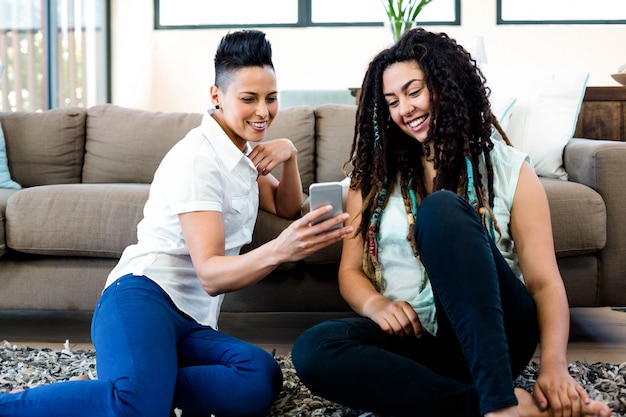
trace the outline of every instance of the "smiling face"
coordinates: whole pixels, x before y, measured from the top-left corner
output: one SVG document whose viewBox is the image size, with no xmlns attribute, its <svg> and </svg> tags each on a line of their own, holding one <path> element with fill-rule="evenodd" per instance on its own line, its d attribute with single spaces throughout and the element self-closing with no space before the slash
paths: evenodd
<svg viewBox="0 0 626 417">
<path fill-rule="evenodd" d="M 243 150 L 247 141 L 260 142 L 265 136 L 267 129 L 278 111 L 278 95 L 275 71 L 269 66 L 251 66 L 236 70 L 227 84 L 222 89 L 215 86 L 211 87 L 211 95 L 214 103 L 219 105 L 219 109 L 213 115 L 236 146 Z"/>
<path fill-rule="evenodd" d="M 424 74 L 416 61 L 396 62 L 385 69 L 382 76 L 383 92 L 392 120 L 406 133 L 422 143 L 426 142 L 431 117 L 430 100 L 431 96 L 424 79 Z"/>
</svg>

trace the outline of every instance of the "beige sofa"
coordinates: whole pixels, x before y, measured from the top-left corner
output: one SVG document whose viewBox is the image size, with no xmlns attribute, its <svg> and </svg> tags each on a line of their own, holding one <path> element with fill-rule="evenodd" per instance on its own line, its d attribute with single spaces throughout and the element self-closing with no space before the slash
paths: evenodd
<svg viewBox="0 0 626 417">
<path fill-rule="evenodd" d="M 110 105 L 102 105 L 86 109 L 60 109 L 39 113 L 0 113 L 0 122 L 5 134 L 9 168 L 13 179 L 24 187 L 20 190 L 0 189 L 0 310 L 31 310 L 90 311 L 96 303 L 107 275 L 126 246 L 136 241 L 136 225 L 141 218 L 153 174 L 160 160 L 170 147 L 201 121 L 201 114 L 147 112 Z M 572 306 L 626 306 L 626 193 L 622 190 L 626 180 L 626 143 L 575 139 L 566 146 L 564 158 L 570 181 L 542 179 L 549 197 L 558 260 Z M 301 262 L 284 265 L 256 286 L 226 296 L 222 311 L 237 312 L 344 312 L 349 310 L 337 292 L 336 276 L 341 246 L 334 245 Z M 313 182 L 343 179 L 342 164 L 348 154 L 353 133 L 356 106 L 347 105 L 323 105 L 315 109 L 307 106 L 290 107 L 281 111 L 268 132 L 268 138 L 289 137 L 299 150 L 298 158 L 304 190 Z M 276 236 L 290 222 L 260 211 L 252 243 L 243 249 L 249 250 Z"/>
</svg>

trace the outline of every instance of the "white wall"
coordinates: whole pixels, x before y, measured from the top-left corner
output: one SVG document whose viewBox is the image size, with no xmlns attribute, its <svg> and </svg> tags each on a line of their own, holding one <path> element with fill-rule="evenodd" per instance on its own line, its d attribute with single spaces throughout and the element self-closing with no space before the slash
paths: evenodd
<svg viewBox="0 0 626 417">
<path fill-rule="evenodd" d="M 178 30 L 153 30 L 153 0 L 112 0 L 112 55 L 113 103 L 123 106 L 149 110 L 201 112 L 209 106 L 209 89 L 214 77 L 212 60 L 218 41 L 228 32 L 224 29 Z M 626 25 L 496 25 L 495 0 L 462 0 L 461 26 L 426 27 L 433 31 L 444 31 L 471 51 L 476 36 L 483 36 L 488 63 L 521 66 L 533 69 L 562 70 L 584 70 L 590 73 L 589 86 L 618 85 L 610 76 L 621 65 L 626 64 Z M 279 89 L 340 89 L 359 86 L 368 63 L 375 54 L 389 45 L 389 36 L 383 27 L 369 28 L 272 28 L 264 29 L 273 46 L 274 62 L 278 76 Z"/>
</svg>

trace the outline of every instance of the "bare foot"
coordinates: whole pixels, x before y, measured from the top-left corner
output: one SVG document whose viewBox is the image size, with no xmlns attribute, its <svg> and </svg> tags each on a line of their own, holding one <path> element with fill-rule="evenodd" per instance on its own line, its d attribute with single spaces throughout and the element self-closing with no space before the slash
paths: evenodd
<svg viewBox="0 0 626 417">
<path fill-rule="evenodd" d="M 532 395 L 522 388 L 515 388 L 515 394 L 519 403 L 517 407 L 511 407 L 486 414 L 486 417 L 553 417 L 553 413 L 550 409 L 543 411 L 539 408 Z M 608 406 L 603 403 L 592 400 L 587 404 L 582 404 L 582 417 L 610 417 L 611 411 Z"/>
<path fill-rule="evenodd" d="M 540 410 L 530 393 L 521 388 L 515 388 L 515 393 L 519 403 L 518 407 L 519 415 L 522 417 L 549 417 L 553 415 L 550 409 L 544 411 Z M 610 417 L 611 411 L 607 405 L 601 402 L 592 400 L 587 404 L 582 404 L 582 416 L 589 417 Z"/>
<path fill-rule="evenodd" d="M 25 390 L 24 388 L 20 387 L 18 388 L 16 388 L 8 392 L 9 394 L 13 394 L 21 392 Z"/>
<path fill-rule="evenodd" d="M 528 417 L 549 416 L 552 414 L 547 411 L 543 411 L 540 409 L 530 393 L 525 390 L 521 388 L 515 388 L 515 394 L 517 398 L 519 403 L 518 408 L 520 416 L 524 417 Z"/>
</svg>

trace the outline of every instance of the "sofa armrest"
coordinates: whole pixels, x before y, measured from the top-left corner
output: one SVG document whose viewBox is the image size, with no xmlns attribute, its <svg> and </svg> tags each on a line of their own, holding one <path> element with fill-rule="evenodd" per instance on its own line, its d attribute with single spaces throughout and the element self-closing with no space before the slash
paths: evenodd
<svg viewBox="0 0 626 417">
<path fill-rule="evenodd" d="M 599 254 L 599 274 L 598 305 L 625 305 L 624 294 L 626 294 L 626 257 L 623 256 L 626 251 L 626 195 L 623 188 L 626 184 L 626 142 L 582 139 L 572 139 L 565 148 L 563 157 L 565 169 L 569 175 L 569 180 L 586 185 L 598 192 L 604 200 L 607 212 L 607 242 L 605 247 Z"/>
<path fill-rule="evenodd" d="M 6 219 L 6 209 L 8 198 L 19 190 L 15 189 L 8 189 L 0 188 L 0 257 L 5 254 L 7 250 L 6 241 L 6 231 L 5 227 Z"/>
</svg>

